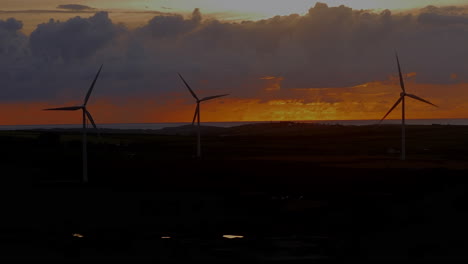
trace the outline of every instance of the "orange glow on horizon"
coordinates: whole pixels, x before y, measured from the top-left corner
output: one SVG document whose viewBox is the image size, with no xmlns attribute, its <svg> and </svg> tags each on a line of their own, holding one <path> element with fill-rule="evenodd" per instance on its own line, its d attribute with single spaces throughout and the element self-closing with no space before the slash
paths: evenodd
<svg viewBox="0 0 468 264">
<path fill-rule="evenodd" d="M 201 104 L 201 121 L 206 122 L 256 121 L 295 121 L 318 120 L 370 120 L 380 119 L 399 97 L 399 87 L 392 82 L 391 84 L 379 82 L 370 83 L 348 88 L 324 88 L 273 90 L 263 88 L 257 98 L 237 98 L 233 96 Z M 170 99 L 163 102 L 148 98 L 140 99 L 136 98 L 116 104 L 109 100 L 94 98 L 88 108 L 97 123 L 152 123 L 191 122 L 195 106 L 189 99 Z M 408 100 L 407 109 L 407 118 L 412 119 L 455 118 L 468 118 L 468 83 L 440 85 L 430 84 L 420 84 L 408 81 L 408 91 L 428 100 L 440 106 L 436 108 L 414 100 Z M 54 105 L 41 102 L 32 102 L 28 103 L 5 103 L 0 106 L 1 113 L 15 113 L 8 115 L 0 115 L 0 125 L 72 124 L 81 124 L 81 111 L 41 111 L 45 108 L 56 107 L 64 105 L 75 105 L 76 102 Z M 400 119 L 400 112 L 398 107 L 388 118 L 392 119 Z"/>
</svg>

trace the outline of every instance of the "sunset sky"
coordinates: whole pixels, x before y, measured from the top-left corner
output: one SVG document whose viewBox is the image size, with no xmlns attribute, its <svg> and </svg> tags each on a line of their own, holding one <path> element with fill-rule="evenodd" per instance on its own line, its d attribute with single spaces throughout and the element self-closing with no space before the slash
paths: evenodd
<svg viewBox="0 0 468 264">
<path fill-rule="evenodd" d="M 80 113 L 43 112 L 43 108 L 81 103 L 92 80 L 100 65 L 105 64 L 89 104 L 97 123 L 191 122 L 195 105 L 190 95 L 176 74 L 181 73 L 201 97 L 216 94 L 231 93 L 229 97 L 202 104 L 202 121 L 334 120 L 357 119 L 380 119 L 400 95 L 394 53 L 398 50 L 409 92 L 414 93 L 441 106 L 437 109 L 413 100 L 408 102 L 408 118 L 468 118 L 468 0 L 439 1 L 423 0 L 350 0 L 346 1 L 266 0 L 71 0 L 0 0 L 0 111 L 0 125 L 80 123 Z M 389 118 L 399 118 L 399 111 L 395 111 Z"/>
</svg>

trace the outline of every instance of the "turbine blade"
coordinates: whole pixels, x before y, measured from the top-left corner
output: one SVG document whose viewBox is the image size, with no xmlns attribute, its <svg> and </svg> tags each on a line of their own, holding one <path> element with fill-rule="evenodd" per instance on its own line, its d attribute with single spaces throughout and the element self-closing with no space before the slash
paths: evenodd
<svg viewBox="0 0 468 264">
<path fill-rule="evenodd" d="M 412 94 L 406 94 L 407 96 L 420 101 L 431 105 L 437 107 L 438 107 L 438 106 L 424 99 Z"/>
<path fill-rule="evenodd" d="M 200 100 L 201 101 L 206 101 L 221 97 L 227 96 L 230 94 L 222 94 L 224 95 L 219 95 L 206 97 Z"/>
<path fill-rule="evenodd" d="M 91 114 L 86 110 L 85 111 L 85 112 L 88 118 L 93 126 L 97 131 L 99 138 L 100 136 L 99 129 L 97 127 Z"/>
<path fill-rule="evenodd" d="M 74 111 L 84 108 L 81 106 L 73 106 L 72 107 L 68 107 L 52 108 L 44 109 L 42 110 L 49 111 Z"/>
<path fill-rule="evenodd" d="M 382 119 L 380 120 L 379 124 L 395 109 L 400 103 L 403 99 L 403 97 L 400 97 L 392 107 Z"/>
<path fill-rule="evenodd" d="M 85 98 L 84 105 L 86 105 L 92 92 L 96 82 L 99 76 L 103 66 L 102 64 L 101 67 L 100 67 L 98 72 L 97 73 L 97 74 L 90 87 Z"/>
<path fill-rule="evenodd" d="M 196 119 L 199 113 L 199 105 L 197 102 L 197 105 L 193 119 L 192 124 L 193 126 L 194 124 Z"/>
<path fill-rule="evenodd" d="M 179 76 L 182 80 L 192 95 L 196 100 L 200 100 L 198 98 L 187 82 L 185 80 L 179 72 L 178 74 Z"/>
<path fill-rule="evenodd" d="M 396 58 L 398 66 L 399 73 L 400 85 L 403 92 L 406 92 L 405 87 L 405 86 L 401 70 L 400 62 L 399 61 L 398 55 L 396 52 Z"/>
</svg>

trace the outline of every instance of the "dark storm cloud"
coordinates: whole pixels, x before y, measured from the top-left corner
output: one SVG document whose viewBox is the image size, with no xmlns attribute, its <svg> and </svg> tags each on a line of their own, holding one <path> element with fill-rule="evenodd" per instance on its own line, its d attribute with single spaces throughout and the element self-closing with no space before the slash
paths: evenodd
<svg viewBox="0 0 468 264">
<path fill-rule="evenodd" d="M 460 24 L 468 24 L 468 16 L 459 16 L 447 15 L 443 15 L 428 13 L 424 13 L 419 16 L 419 22 L 422 23 L 436 25 L 442 26 Z"/>
<path fill-rule="evenodd" d="M 457 81 L 468 81 L 467 59 L 468 29 L 465 9 L 461 7 L 427 7 L 411 14 L 393 14 L 388 10 L 378 13 L 362 10 L 354 10 L 345 6 L 329 7 L 324 4 L 318 4 L 303 15 L 277 16 L 269 19 L 236 23 L 229 23 L 211 19 L 204 19 L 197 8 L 188 19 L 178 15 L 162 14 L 154 17 L 145 25 L 134 30 L 128 30 L 122 25 L 112 23 L 106 12 L 99 12 L 89 18 L 74 18 L 67 21 L 52 21 L 41 25 L 28 37 L 20 34 L 21 22 L 14 20 L 0 21 L 0 57 L 0 69 L 7 80 L 1 96 L 2 100 L 45 100 L 65 97 L 68 99 L 82 97 L 100 64 L 104 63 L 103 75 L 96 90 L 97 96 L 132 96 L 156 94 L 167 91 L 187 95 L 177 75 L 180 71 L 192 84 L 196 90 L 205 89 L 220 92 L 229 91 L 234 97 L 257 96 L 260 89 L 265 89 L 265 76 L 280 76 L 284 78 L 279 85 L 282 91 L 293 88 L 336 87 L 352 86 L 372 81 L 386 80 L 396 73 L 394 51 L 398 49 L 404 72 L 417 72 L 415 79 L 419 82 L 440 83 L 454 83 L 453 74 L 457 74 Z"/>
<path fill-rule="evenodd" d="M 86 10 L 93 10 L 94 8 L 85 5 L 75 4 L 63 4 L 65 5 L 60 5 L 56 7 L 59 9 L 63 9 L 79 11 Z"/>
<path fill-rule="evenodd" d="M 27 37 L 18 31 L 23 27 L 22 22 L 17 20 L 13 18 L 11 18 L 5 21 L 0 20 L 0 54 L 1 58 L 5 59 L 9 57 L 19 56 L 24 50 L 26 45 Z"/>
<path fill-rule="evenodd" d="M 17 60 L 28 58 L 28 38 L 23 34 L 20 31 L 23 25 L 22 22 L 12 18 L 5 21 L 0 20 L 0 65 L 6 65 L 10 64 L 15 68 Z"/>
<path fill-rule="evenodd" d="M 38 25 L 37 29 L 30 34 L 30 48 L 33 55 L 51 60 L 63 60 L 71 63 L 85 59 L 94 54 L 100 49 L 104 48 L 112 44 L 116 37 L 126 31 L 124 27 L 113 24 L 109 18 L 107 13 L 100 12 L 95 15 L 87 19 L 76 17 L 64 22 L 51 20 L 47 23 Z"/>
<path fill-rule="evenodd" d="M 201 16 L 200 12 L 197 8 L 192 14 L 192 18 L 187 20 L 181 15 L 157 16 L 150 20 L 148 24 L 136 30 L 136 34 L 143 37 L 158 38 L 164 38 L 178 36 L 182 34 L 187 33 L 192 31 L 200 24 L 201 20 Z"/>
<path fill-rule="evenodd" d="M 22 22 L 17 20 L 13 18 L 10 18 L 9 20 L 3 21 L 0 20 L 0 29 L 2 29 L 4 31 L 12 32 L 14 33 L 22 28 Z"/>
</svg>

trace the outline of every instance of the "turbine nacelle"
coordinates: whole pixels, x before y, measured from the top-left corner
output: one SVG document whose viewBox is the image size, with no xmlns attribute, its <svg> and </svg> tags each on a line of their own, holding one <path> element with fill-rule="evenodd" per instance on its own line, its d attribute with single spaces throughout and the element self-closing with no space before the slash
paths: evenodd
<svg viewBox="0 0 468 264">
<path fill-rule="evenodd" d="M 400 62 L 398 56 L 398 54 L 396 54 L 396 58 L 397 62 L 399 76 L 400 86 L 402 91 L 401 91 L 399 99 L 396 102 L 387 113 L 380 121 L 379 123 L 381 123 L 397 106 L 402 102 L 405 97 L 409 97 L 414 99 L 436 107 L 438 107 L 438 106 L 422 98 L 415 95 L 406 93 L 405 85 L 401 69 Z"/>
</svg>

